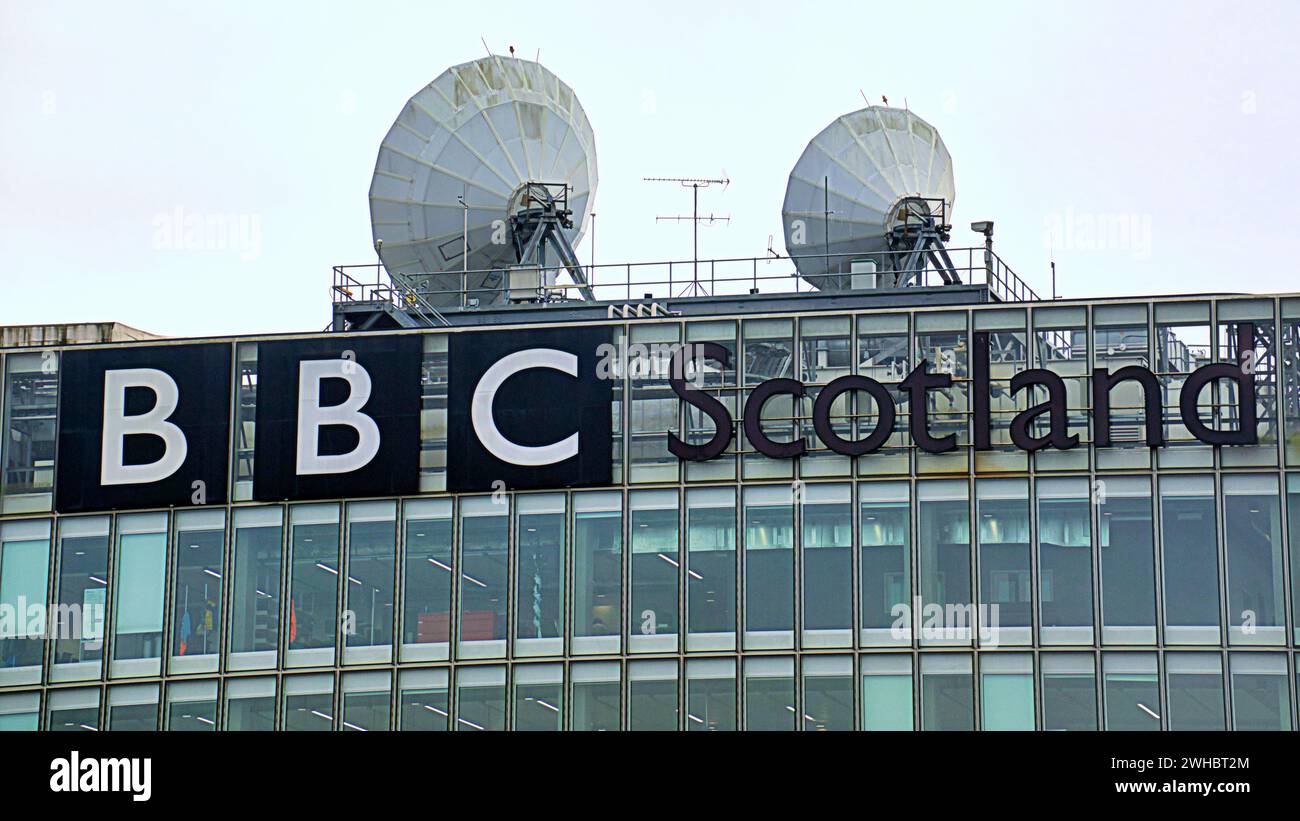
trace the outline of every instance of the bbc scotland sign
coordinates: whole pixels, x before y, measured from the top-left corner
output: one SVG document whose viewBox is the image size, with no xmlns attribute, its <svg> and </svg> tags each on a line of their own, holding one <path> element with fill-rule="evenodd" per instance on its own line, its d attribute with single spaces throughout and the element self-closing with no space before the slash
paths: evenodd
<svg viewBox="0 0 1300 821">
<path fill-rule="evenodd" d="M 55 508 L 60 512 L 224 504 L 229 483 L 232 398 L 231 345 L 220 343 L 126 346 L 64 352 L 61 374 Z M 414 494 L 419 489 L 422 339 L 419 334 L 368 334 L 259 343 L 252 498 L 262 502 Z M 513 331 L 471 331 L 449 336 L 447 490 L 460 492 L 609 485 L 612 478 L 613 394 L 601 353 L 612 349 L 609 325 Z M 956 435 L 933 436 L 926 409 L 928 392 L 952 386 L 952 374 L 932 371 L 924 360 L 895 386 L 854 374 L 839 377 L 818 390 L 812 411 L 813 430 L 828 450 L 861 457 L 881 448 L 895 428 L 897 391 L 910 407 L 908 431 L 915 446 L 935 454 L 957 449 Z M 1249 362 L 1205 364 L 1188 376 L 1180 391 L 1181 423 L 1199 440 L 1215 446 L 1256 444 L 1255 378 Z M 732 366 L 730 351 L 715 342 L 679 346 L 670 365 L 669 385 L 677 397 L 714 421 L 711 439 L 695 445 L 665 431 L 667 449 L 680 460 L 705 461 L 719 457 L 731 445 L 737 427 L 724 403 L 686 379 L 690 362 Z M 1011 395 L 1036 387 L 1047 399 L 1019 413 L 1010 421 L 1011 440 L 1021 450 L 1071 449 L 1081 442 L 1068 428 L 1065 382 L 1050 370 L 1019 371 L 1010 382 Z M 1162 391 L 1158 377 L 1145 367 L 1129 366 L 1113 371 L 1095 368 L 1090 376 L 1094 447 L 1110 446 L 1111 391 L 1122 382 L 1135 381 L 1143 390 L 1146 445 L 1164 446 Z M 777 395 L 804 397 L 808 386 L 797 380 L 778 377 L 751 388 L 738 426 L 756 451 L 774 459 L 798 458 L 806 452 L 805 440 L 775 441 L 761 427 L 763 405 Z M 991 449 L 988 334 L 975 333 L 971 361 L 972 447 Z M 877 411 L 875 428 L 856 439 L 843 439 L 830 422 L 836 399 L 856 391 L 872 397 Z M 1236 383 L 1238 426 L 1227 430 L 1208 426 L 1199 414 L 1199 397 L 1207 386 L 1220 380 Z M 1254 351 L 1254 327 L 1239 324 L 1238 351 Z"/>
</svg>

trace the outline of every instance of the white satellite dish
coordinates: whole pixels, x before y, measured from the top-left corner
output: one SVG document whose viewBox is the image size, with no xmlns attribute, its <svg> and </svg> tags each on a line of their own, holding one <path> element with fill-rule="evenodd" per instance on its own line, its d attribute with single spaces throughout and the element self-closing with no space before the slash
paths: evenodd
<svg viewBox="0 0 1300 821">
<path fill-rule="evenodd" d="M 391 275 L 415 287 L 427 301 L 438 306 L 459 304 L 464 294 L 485 303 L 505 299 L 505 271 L 521 263 L 568 267 L 574 279 L 582 277 L 571 251 L 583 235 L 597 185 L 594 136 L 587 118 L 572 90 L 538 62 L 494 55 L 450 68 L 409 100 L 382 142 L 369 194 L 373 235 L 382 263 Z M 546 246 L 551 245 L 558 259 L 546 261 Z"/>
<path fill-rule="evenodd" d="M 955 195 L 951 157 L 936 129 L 906 109 L 871 106 L 836 119 L 809 143 L 790 174 L 782 212 L 787 253 L 792 256 L 801 275 L 816 287 L 830 289 L 853 287 L 852 264 L 859 256 L 880 271 L 893 270 L 890 285 L 903 285 L 907 269 L 901 261 L 910 252 L 943 257 L 946 282 L 952 273 L 942 246 Z"/>
</svg>

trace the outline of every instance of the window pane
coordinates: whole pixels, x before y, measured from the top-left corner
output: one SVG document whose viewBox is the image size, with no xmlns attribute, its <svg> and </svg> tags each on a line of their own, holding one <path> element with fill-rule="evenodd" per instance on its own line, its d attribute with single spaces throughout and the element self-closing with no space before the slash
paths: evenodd
<svg viewBox="0 0 1300 821">
<path fill-rule="evenodd" d="M 1160 482 L 1161 505 L 1165 615 L 1168 641 L 1172 643 L 1219 643 L 1219 593 L 1215 506 L 1213 480 L 1208 477 L 1165 477 Z"/>
<path fill-rule="evenodd" d="M 167 689 L 167 704 L 166 729 L 170 731 L 193 731 L 208 732 L 216 730 L 217 703 L 217 681 L 184 681 L 170 684 Z"/>
<path fill-rule="evenodd" d="M 104 629 L 106 618 L 108 544 L 108 517 L 64 518 L 59 523 L 59 574 L 57 600 L 59 606 L 55 662 L 59 665 L 84 664 L 55 675 L 61 679 L 99 678 L 99 662 L 103 657 Z"/>
<path fill-rule="evenodd" d="M 804 712 L 802 725 L 804 730 L 816 731 L 853 730 L 854 695 L 853 658 L 848 656 L 819 656 L 804 656 L 803 663 Z"/>
<path fill-rule="evenodd" d="M 797 726 L 794 668 L 794 659 L 782 657 L 749 657 L 744 660 L 745 692 L 744 696 L 745 730 L 794 730 Z"/>
<path fill-rule="evenodd" d="M 175 560 L 175 582 L 171 652 L 173 657 L 211 656 L 212 666 L 202 668 L 215 670 L 215 655 L 219 648 L 222 577 L 224 565 L 224 511 L 181 511 L 176 517 Z M 177 664 L 173 662 L 171 669 L 177 672 Z"/>
<path fill-rule="evenodd" d="M 50 492 L 53 487 L 58 395 L 58 356 L 42 353 L 10 354 L 6 359 L 7 370 L 4 400 L 5 416 L 3 446 L 4 470 L 0 480 L 5 496 Z"/>
<path fill-rule="evenodd" d="M 966 655 L 945 655 L 921 655 L 921 707 L 922 729 L 927 730 L 974 730 L 974 717 L 973 676 L 971 670 L 971 658 Z"/>
<path fill-rule="evenodd" d="M 1161 706 L 1155 654 L 1108 653 L 1103 655 L 1105 721 L 1105 730 L 1159 731 Z"/>
<path fill-rule="evenodd" d="M 239 678 L 227 680 L 226 685 L 225 729 L 232 731 L 266 731 L 275 729 L 276 678 Z"/>
<path fill-rule="evenodd" d="M 390 502 L 356 502 L 348 504 L 348 576 L 345 587 L 348 616 L 344 659 L 346 663 L 390 660 L 393 634 L 396 551 L 396 504 Z"/>
<path fill-rule="evenodd" d="M 913 685 L 911 656 L 900 654 L 863 655 L 861 659 L 862 669 L 863 708 L 862 725 L 864 730 L 913 730 Z"/>
<path fill-rule="evenodd" d="M 497 504 L 492 497 L 465 498 L 461 504 L 462 559 L 460 604 L 460 655 L 474 657 L 499 657 L 505 654 L 506 623 L 509 499 L 504 497 Z"/>
<path fill-rule="evenodd" d="M 1096 688 L 1093 656 L 1087 654 L 1044 653 L 1040 656 L 1042 668 L 1043 730 L 1097 730 Z"/>
<path fill-rule="evenodd" d="M 702 488 L 687 490 L 687 593 L 689 630 L 688 649 L 731 649 L 735 647 L 737 556 L 736 551 L 735 490 L 731 488 Z"/>
<path fill-rule="evenodd" d="M 36 692 L 26 692 L 0 695 L 0 732 L 35 731 L 39 729 L 40 717 L 40 694 Z"/>
<path fill-rule="evenodd" d="M 1284 644 L 1283 580 L 1284 570 L 1281 542 L 1280 510 L 1276 478 L 1268 476 L 1230 475 L 1223 478 L 1223 493 L 1229 632 L 1230 642 L 1244 644 Z"/>
<path fill-rule="evenodd" d="M 745 613 L 746 647 L 788 647 L 793 645 L 794 612 L 793 539 L 793 490 L 784 486 L 745 487 L 744 494 L 745 542 Z"/>
<path fill-rule="evenodd" d="M 282 722 L 284 731 L 329 731 L 334 729 L 333 690 L 333 676 L 329 674 L 290 676 L 284 678 L 285 695 Z"/>
<path fill-rule="evenodd" d="M 629 709 L 628 726 L 630 730 L 678 730 L 677 661 L 635 661 L 628 664 L 629 690 Z"/>
<path fill-rule="evenodd" d="M 1233 730 L 1292 730 L 1288 669 L 1286 656 L 1281 654 L 1230 653 Z"/>
<path fill-rule="evenodd" d="M 283 509 L 278 507 L 236 509 L 234 513 L 234 531 L 230 615 L 230 654 L 257 653 L 271 654 L 258 667 L 275 667 L 274 655 L 278 648 Z"/>
<path fill-rule="evenodd" d="M 852 529 L 852 488 L 846 484 L 806 484 L 802 487 L 802 544 L 803 628 L 806 642 L 815 646 L 849 646 L 852 640 Z M 851 680 L 848 686 L 851 695 Z"/>
<path fill-rule="evenodd" d="M 891 629 L 898 616 L 895 607 L 901 605 L 911 608 L 910 527 L 909 489 L 905 483 L 871 483 L 860 485 L 860 542 L 862 640 L 865 644 L 885 644 L 910 642 L 911 630 L 897 631 Z"/>
<path fill-rule="evenodd" d="M 580 731 L 617 731 L 620 726 L 620 707 L 621 701 L 619 664 L 615 662 L 590 662 L 571 665 L 570 672 L 572 683 L 572 729 Z"/>
<path fill-rule="evenodd" d="M 343 676 L 343 710 L 341 728 L 345 731 L 385 731 L 389 729 L 390 719 L 391 678 L 389 672 L 372 672 L 348 673 Z"/>
<path fill-rule="evenodd" d="M 622 499 L 618 492 L 575 494 L 574 555 L 574 599 L 573 632 L 575 637 L 619 636 L 622 587 Z M 619 651 L 616 639 L 612 651 Z"/>
<path fill-rule="evenodd" d="M 457 720 L 455 729 L 459 731 L 497 731 L 505 729 L 505 707 L 506 703 L 505 668 L 496 666 L 460 668 L 457 672 Z"/>
<path fill-rule="evenodd" d="M 444 668 L 404 670 L 400 675 L 401 694 L 400 715 L 400 729 L 404 731 L 447 731 L 449 726 L 448 687 L 448 671 Z"/>
<path fill-rule="evenodd" d="M 167 514 L 120 515 L 118 519 L 117 585 L 115 589 L 122 594 L 115 596 L 114 661 L 156 659 L 161 657 L 166 566 L 167 532 Z M 142 674 L 158 668 L 141 666 L 122 667 L 115 665 L 115 674 Z"/>
<path fill-rule="evenodd" d="M 563 700 L 563 666 L 559 664 L 532 665 L 516 665 L 515 671 L 514 729 L 520 731 L 558 731 L 564 729 Z"/>
<path fill-rule="evenodd" d="M 1035 710 L 1032 656 L 1025 654 L 984 654 L 980 661 L 981 673 L 982 729 L 988 731 L 1019 730 L 1033 730 L 1035 726 Z"/>
<path fill-rule="evenodd" d="M 9 626 L 0 629 L 0 683 L 33 683 L 38 682 L 46 632 L 46 591 L 49 574 L 50 542 L 50 523 L 46 520 L 7 522 L 0 526 L 0 621 L 11 621 Z M 5 672 L 5 668 L 31 668 L 22 679 L 10 677 L 15 674 Z"/>
<path fill-rule="evenodd" d="M 1156 636 L 1155 627 L 1156 617 L 1153 525 L 1150 480 L 1146 478 L 1117 477 L 1100 481 L 1098 499 L 1101 576 L 1101 602 L 1103 618 L 1103 641 L 1109 644 L 1120 643 L 1153 644 Z"/>
<path fill-rule="evenodd" d="M 159 686 L 155 684 L 143 684 L 111 687 L 108 692 L 109 706 L 109 715 L 108 730 L 113 731 L 155 731 L 158 727 L 158 706 Z"/>
<path fill-rule="evenodd" d="M 734 659 L 689 659 L 687 663 L 687 719 L 686 730 L 691 731 L 734 731 L 736 727 L 736 680 Z"/>
<path fill-rule="evenodd" d="M 1000 644 L 1030 643 L 1032 574 L 1031 565 L 1031 530 L 1029 520 L 1028 486 L 1024 480 L 981 480 L 977 485 L 978 555 L 980 585 L 979 589 L 981 626 L 988 625 L 1008 630 L 995 639 Z M 995 638 L 982 632 L 981 641 L 991 641 Z"/>
<path fill-rule="evenodd" d="M 94 687 L 50 691 L 47 696 L 47 729 L 51 731 L 95 731 L 99 729 L 100 688 Z"/>
<path fill-rule="evenodd" d="M 338 621 L 338 589 L 340 558 L 338 523 L 338 508 L 333 505 L 294 506 L 291 511 L 291 593 L 288 628 L 290 653 L 300 650 L 334 650 Z M 332 663 L 333 654 L 314 653 L 309 656 L 300 655 L 301 663 Z"/>
<path fill-rule="evenodd" d="M 1225 730 L 1224 697 L 1221 658 L 1217 653 L 1167 653 L 1166 658 L 1166 672 L 1168 679 L 1168 721 L 1170 730 Z"/>
<path fill-rule="evenodd" d="M 676 645 L 680 561 L 678 547 L 678 494 L 671 491 L 633 491 L 629 497 L 631 553 L 631 650 L 673 649 Z"/>
<path fill-rule="evenodd" d="M 1041 613 L 1044 643 L 1090 644 L 1092 640 L 1092 581 L 1091 512 L 1087 479 L 1042 479 L 1037 483 Z"/>
<path fill-rule="evenodd" d="M 535 650 L 539 654 L 558 654 L 561 648 L 563 632 L 564 592 L 565 499 L 562 494 L 522 495 L 518 500 L 519 507 L 517 529 L 517 638 L 516 653 L 529 654 L 528 640 L 551 639 L 555 641 L 540 643 Z"/>
<path fill-rule="evenodd" d="M 453 527 L 450 500 L 419 500 L 405 503 L 405 580 L 403 636 L 403 658 L 435 657 L 431 655 L 419 656 L 410 645 L 445 645 L 450 641 L 451 597 L 453 574 Z M 435 656 L 446 658 L 444 650 Z"/>
<path fill-rule="evenodd" d="M 966 483 L 957 481 L 918 482 L 919 512 L 919 552 L 920 592 L 924 605 L 937 604 L 944 608 L 945 622 L 940 631 L 927 630 L 922 633 L 923 643 L 968 643 L 970 639 L 970 617 L 973 606 L 970 576 L 970 528 Z M 963 621 L 947 620 L 948 613 L 954 614 Z M 913 614 L 914 621 L 921 625 L 921 614 Z"/>
</svg>

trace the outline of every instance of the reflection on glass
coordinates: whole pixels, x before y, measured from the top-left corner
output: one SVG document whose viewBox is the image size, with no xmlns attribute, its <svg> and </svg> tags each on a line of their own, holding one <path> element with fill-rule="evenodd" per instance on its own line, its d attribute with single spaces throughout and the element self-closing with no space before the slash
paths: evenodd
<svg viewBox="0 0 1300 821">
<path fill-rule="evenodd" d="M 862 624 L 865 642 L 873 644 L 892 643 L 884 640 L 897 617 L 896 605 L 911 606 L 910 529 L 909 488 L 904 482 L 866 483 L 860 485 L 860 556 Z"/>
<path fill-rule="evenodd" d="M 59 526 L 58 626 L 54 652 L 56 665 L 82 662 L 96 662 L 102 659 L 105 635 L 108 551 L 108 517 L 64 518 Z M 77 678 L 99 678 L 97 671 Z"/>
<path fill-rule="evenodd" d="M 676 491 L 633 491 L 629 497 L 631 554 L 631 631 L 634 636 L 671 636 L 677 633 L 677 605 L 680 561 L 678 551 L 678 515 Z"/>
<path fill-rule="evenodd" d="M 736 538 L 735 490 L 730 488 L 698 488 L 687 490 L 687 582 L 688 626 L 691 634 L 712 634 L 722 640 L 717 649 L 729 649 L 734 646 L 737 565 Z"/>
<path fill-rule="evenodd" d="M 159 688 L 157 684 L 144 684 L 112 687 L 108 693 L 108 730 L 113 731 L 153 731 L 158 729 L 158 700 Z"/>
<path fill-rule="evenodd" d="M 1170 628 L 1203 628 L 1190 637 L 1197 643 L 1218 643 L 1219 609 L 1219 594 L 1215 504 L 1212 479 L 1208 477 L 1175 476 L 1163 478 L 1160 482 L 1165 613 L 1166 626 Z M 1178 636 L 1172 633 L 1167 638 L 1172 643 L 1177 643 Z"/>
<path fill-rule="evenodd" d="M 52 491 L 56 445 L 56 420 L 58 400 L 58 356 L 38 353 L 10 354 L 6 359 L 4 436 L 0 440 L 0 450 L 3 454 L 4 468 L 0 483 L 6 496 Z"/>
<path fill-rule="evenodd" d="M 1127 638 L 1134 643 L 1154 643 L 1156 618 L 1153 521 L 1149 479 L 1145 478 L 1118 477 L 1104 480 L 1104 495 L 1098 499 L 1101 576 L 1101 602 L 1105 643 L 1113 643 Z"/>
<path fill-rule="evenodd" d="M 39 730 L 40 720 L 40 692 L 23 692 L 0 695 L 0 732 L 32 732 Z"/>
<path fill-rule="evenodd" d="M 217 730 L 217 683 L 212 681 L 184 682 L 172 683 L 167 689 L 167 704 L 166 729 L 170 731 L 197 732 L 211 732 Z"/>
<path fill-rule="evenodd" d="M 1090 507 L 1087 481 L 1083 479 L 1043 479 L 1037 482 L 1041 613 L 1045 641 L 1052 627 L 1092 627 L 1092 573 Z M 1078 642 L 1089 643 L 1080 637 Z"/>
<path fill-rule="evenodd" d="M 982 655 L 980 660 L 982 713 L 981 718 L 981 729 L 988 731 L 1034 730 L 1035 726 L 1035 712 L 1032 656 L 1025 654 L 990 654 Z"/>
<path fill-rule="evenodd" d="M 967 614 L 964 623 L 945 623 L 938 635 L 928 635 L 923 629 L 922 638 L 932 643 L 939 641 L 968 642 L 970 633 L 970 614 L 973 607 L 970 573 L 970 527 L 966 483 L 958 481 L 918 482 L 919 514 L 919 532 L 918 552 L 921 596 L 925 605 L 936 604 L 943 606 L 945 613 Z M 915 613 L 912 618 L 918 627 L 924 626 Z"/>
<path fill-rule="evenodd" d="M 46 728 L 50 731 L 96 731 L 100 729 L 99 718 L 100 694 L 99 688 L 76 688 L 50 691 L 47 697 L 47 707 Z"/>
<path fill-rule="evenodd" d="M 793 517 L 792 490 L 787 486 L 751 486 L 744 489 L 745 553 L 745 625 L 747 646 L 787 646 L 791 644 L 794 625 L 794 590 Z M 754 635 L 767 632 L 768 636 Z"/>
<path fill-rule="evenodd" d="M 852 498 L 850 485 L 837 484 L 811 484 L 803 486 L 802 525 L 802 543 L 803 631 L 841 631 L 838 639 L 818 643 L 840 646 L 851 643 L 852 615 Z M 847 686 L 851 695 L 851 680 Z"/>
<path fill-rule="evenodd" d="M 1025 480 L 981 480 L 977 486 L 978 551 L 980 587 L 980 604 L 988 614 L 985 618 L 991 626 L 994 622 L 991 607 L 997 607 L 997 623 L 1000 628 L 1026 628 L 1031 626 L 1031 599 L 1032 579 L 1028 489 Z"/>
</svg>

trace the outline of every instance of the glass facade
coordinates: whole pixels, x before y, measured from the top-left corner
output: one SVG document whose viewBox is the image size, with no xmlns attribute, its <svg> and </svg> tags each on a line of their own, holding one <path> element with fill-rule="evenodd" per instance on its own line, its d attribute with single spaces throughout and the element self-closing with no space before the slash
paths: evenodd
<svg viewBox="0 0 1300 821">
<path fill-rule="evenodd" d="M 237 342 L 230 503 L 199 508 L 53 516 L 59 351 L 4 352 L 0 493 L 0 730 L 779 730 L 1143 730 L 1295 728 L 1300 604 L 1300 298 L 1193 298 L 890 310 L 853 314 L 644 319 L 620 323 L 617 338 L 644 345 L 713 340 L 733 353 L 732 367 L 705 372 L 704 388 L 738 416 L 751 389 L 768 378 L 801 378 L 809 396 L 777 396 L 763 407 L 762 431 L 774 441 L 804 440 L 808 455 L 785 461 L 758 454 L 741 431 L 716 461 L 683 464 L 665 449 L 668 430 L 695 444 L 709 440 L 713 421 L 681 403 L 658 372 L 618 371 L 613 487 L 470 495 L 445 494 L 447 333 L 428 333 L 423 374 L 421 496 L 270 505 L 249 501 L 257 383 L 257 343 Z M 1179 417 L 1181 384 L 1200 364 L 1240 360 L 1238 326 L 1254 324 L 1259 444 L 1216 448 L 1193 439 Z M 852 458 L 831 451 L 810 431 L 816 391 L 847 373 L 885 382 L 899 403 L 894 430 L 877 452 Z M 1029 453 L 1009 445 L 1010 419 L 1043 397 L 1011 396 L 1008 380 L 1027 367 L 1050 370 L 1065 381 L 1067 425 L 1080 447 Z M 1133 364 L 1158 375 L 1166 445 L 1147 448 L 1142 386 L 1126 381 L 1112 391 L 1111 447 L 1094 448 L 1088 373 Z M 956 435 L 956 450 L 926 454 L 903 435 L 914 412 L 893 387 L 922 360 L 953 377 L 952 389 L 931 392 L 925 410 L 933 436 Z M 974 450 L 971 343 L 989 333 L 991 449 Z M 863 393 L 843 395 L 832 407 L 832 427 L 848 440 L 874 431 L 879 409 Z M 1236 384 L 1207 386 L 1197 405 L 1208 425 L 1235 425 Z"/>
</svg>

